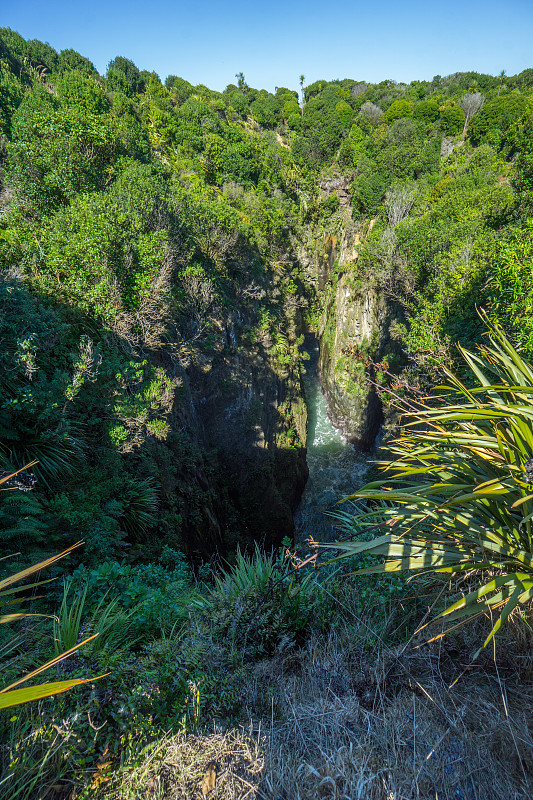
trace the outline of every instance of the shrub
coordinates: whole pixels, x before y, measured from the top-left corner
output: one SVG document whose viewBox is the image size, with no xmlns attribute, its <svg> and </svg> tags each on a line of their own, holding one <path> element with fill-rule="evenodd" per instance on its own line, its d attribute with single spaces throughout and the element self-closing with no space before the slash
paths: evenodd
<svg viewBox="0 0 533 800">
<path fill-rule="evenodd" d="M 477 145 L 491 134 L 499 139 L 506 134 L 509 129 L 523 114 L 527 105 L 527 100 L 524 96 L 510 95 L 498 97 L 486 103 L 472 121 L 469 127 L 469 135 L 473 144 Z"/>
<path fill-rule="evenodd" d="M 533 220 L 529 220 L 525 227 L 511 231 L 511 236 L 500 242 L 494 264 L 491 302 L 499 320 L 512 334 L 529 359 L 533 354 Z"/>
<path fill-rule="evenodd" d="M 427 123 L 432 123 L 439 117 L 439 107 L 437 101 L 429 99 L 429 100 L 420 102 L 415 107 L 413 113 L 413 117 Z"/>
<path fill-rule="evenodd" d="M 304 630 L 310 619 L 310 615 L 318 596 L 319 589 L 312 574 L 303 575 L 292 570 L 282 551 L 279 555 L 262 553 L 257 544 L 254 556 L 246 556 L 237 551 L 235 567 L 217 577 L 213 591 L 204 603 L 211 628 L 219 631 L 219 635 L 252 659 L 270 653 L 280 642 L 293 639 Z"/>
<path fill-rule="evenodd" d="M 441 116 L 445 133 L 452 136 L 458 135 L 461 131 L 464 125 L 465 115 L 461 107 L 455 106 L 451 106 L 442 111 Z"/>
<path fill-rule="evenodd" d="M 146 636 L 152 637 L 169 630 L 176 624 L 187 619 L 189 604 L 195 596 L 192 586 L 192 574 L 182 555 L 165 546 L 159 562 L 133 566 L 117 562 L 104 562 L 97 569 L 89 570 L 80 566 L 73 574 L 75 586 L 87 586 L 85 605 L 86 611 L 92 615 L 94 630 L 94 620 L 102 615 L 98 613 L 105 598 L 116 597 L 120 605 L 113 609 L 112 618 L 108 621 L 113 629 L 120 624 L 121 612 L 126 612 L 127 624 L 131 637 Z"/>
<path fill-rule="evenodd" d="M 413 112 L 413 104 L 406 100 L 397 100 L 389 107 L 385 113 L 385 120 L 388 124 L 398 119 L 411 116 Z"/>
<path fill-rule="evenodd" d="M 471 389 L 448 370 L 447 395 L 436 404 L 421 402 L 418 411 L 412 412 L 398 439 L 389 446 L 391 460 L 380 462 L 388 478 L 369 484 L 349 499 L 370 503 L 358 515 L 339 515 L 347 531 L 363 535 L 360 541 L 329 545 L 343 552 L 340 558 L 363 553 L 386 558 L 385 562 L 365 568 L 361 573 L 422 571 L 469 577 L 469 591 L 437 616 L 458 625 L 487 612 L 495 622 L 481 649 L 488 644 L 517 605 L 528 604 L 533 596 L 533 409 L 530 399 L 533 392 L 533 367 L 524 360 L 499 328 L 489 324 L 489 343 L 476 354 L 459 348 L 477 383 Z M 365 534 L 370 531 L 383 534 L 368 541 Z"/>
</svg>

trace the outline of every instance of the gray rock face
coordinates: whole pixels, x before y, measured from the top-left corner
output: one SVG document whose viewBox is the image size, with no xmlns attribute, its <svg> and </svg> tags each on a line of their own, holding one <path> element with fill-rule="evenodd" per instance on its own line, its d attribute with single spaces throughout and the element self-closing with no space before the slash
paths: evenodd
<svg viewBox="0 0 533 800">
<path fill-rule="evenodd" d="M 378 358 L 388 339 L 388 327 L 390 320 L 389 304 L 383 295 L 373 288 L 355 287 L 350 275 L 343 275 L 338 281 L 334 298 L 324 313 L 319 366 L 322 383 L 328 399 L 328 407 L 332 420 L 354 444 L 363 449 L 371 449 L 381 422 L 381 405 L 374 388 L 367 378 L 365 364 L 366 357 L 371 355 Z"/>
<path fill-rule="evenodd" d="M 389 340 L 390 303 L 382 292 L 357 280 L 355 267 L 361 242 L 373 226 L 373 219 L 365 227 L 353 221 L 350 206 L 342 201 L 347 197 L 351 177 L 336 176 L 323 180 L 319 185 L 325 193 L 336 192 L 342 204 L 335 233 L 322 233 L 300 248 L 298 255 L 310 279 L 314 283 L 318 297 L 327 298 L 324 302 L 319 331 L 321 353 L 319 363 L 322 384 L 328 400 L 328 410 L 333 423 L 340 428 L 352 442 L 363 449 L 370 449 L 381 424 L 381 404 L 373 386 L 367 378 L 365 360 L 369 357 L 380 359 Z"/>
<path fill-rule="evenodd" d="M 444 158 L 452 154 L 455 149 L 464 145 L 464 139 L 455 137 L 443 137 L 441 145 L 441 157 Z"/>
<path fill-rule="evenodd" d="M 298 260 L 305 270 L 309 279 L 319 294 L 324 291 L 336 264 L 340 266 L 356 261 L 358 248 L 362 239 L 361 226 L 351 220 L 351 212 L 349 217 L 343 213 L 343 224 L 338 232 L 329 233 L 321 232 L 316 236 L 312 236 L 304 243 L 295 243 Z"/>
<path fill-rule="evenodd" d="M 334 192 L 348 192 L 355 175 L 338 174 L 328 177 L 326 177 L 319 181 L 318 187 L 328 195 Z"/>
</svg>

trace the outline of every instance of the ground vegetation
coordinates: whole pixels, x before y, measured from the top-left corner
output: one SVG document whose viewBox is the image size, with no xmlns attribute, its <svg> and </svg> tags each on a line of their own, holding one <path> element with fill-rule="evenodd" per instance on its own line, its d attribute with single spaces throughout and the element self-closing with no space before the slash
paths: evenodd
<svg viewBox="0 0 533 800">
<path fill-rule="evenodd" d="M 531 693 L 531 633 L 529 560 L 531 427 L 527 407 L 533 354 L 532 266 L 533 160 L 533 70 L 495 76 L 466 72 L 409 83 L 324 80 L 269 92 L 249 86 L 241 71 L 222 93 L 169 74 L 165 80 L 118 54 L 100 76 L 88 57 L 0 29 L 0 481 L 0 531 L 6 576 L 46 561 L 82 539 L 84 546 L 51 566 L 49 585 L 17 587 L 10 600 L 36 616 L 10 619 L 0 630 L 2 689 L 86 640 L 69 658 L 55 663 L 53 680 L 76 689 L 1 713 L 1 793 L 12 800 L 163 797 L 527 798 L 531 796 L 531 724 L 525 712 Z M 441 426 L 431 443 L 440 456 L 441 486 L 420 493 L 420 477 L 410 489 L 411 514 L 437 514 L 447 499 L 453 509 L 460 479 L 469 486 L 460 500 L 464 514 L 504 515 L 506 561 L 479 562 L 473 542 L 467 557 L 468 594 L 453 572 L 440 584 L 426 574 L 409 583 L 399 574 L 352 575 L 357 568 L 376 572 L 376 554 L 364 539 L 342 562 L 321 566 L 314 550 L 294 552 L 292 515 L 305 483 L 306 414 L 301 384 L 304 332 L 315 331 L 331 349 L 336 336 L 330 310 L 340 285 L 355 298 L 379 295 L 394 312 L 385 349 L 371 335 L 361 348 L 344 347 L 340 383 L 357 399 L 374 386 L 386 411 L 423 396 L 429 422 Z M 505 603 L 498 636 L 474 659 L 493 627 L 485 617 L 425 648 L 416 627 L 443 612 L 493 611 L 499 590 Z M 486 498 L 456 469 L 466 428 L 482 473 L 501 494 Z M 370 488 L 365 498 L 377 524 L 406 524 L 391 500 Z M 470 417 L 439 418 L 440 386 L 448 374 Z M 427 465 L 420 450 L 428 433 L 403 434 L 402 447 Z M 476 353 L 488 330 L 498 331 L 499 355 L 485 347 L 483 368 Z M 350 536 L 360 536 L 359 510 L 347 505 L 344 520 Z M 435 534 L 427 523 L 421 533 L 434 545 Z M 514 368 L 496 367 L 503 352 Z M 466 554 L 464 540 L 448 546 Z M 488 368 L 495 385 L 479 377 Z"/>
</svg>

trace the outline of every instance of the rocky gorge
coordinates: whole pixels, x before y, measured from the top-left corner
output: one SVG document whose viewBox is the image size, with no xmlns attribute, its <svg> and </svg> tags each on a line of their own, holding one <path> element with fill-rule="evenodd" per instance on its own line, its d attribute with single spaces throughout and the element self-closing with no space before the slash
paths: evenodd
<svg viewBox="0 0 533 800">
<path fill-rule="evenodd" d="M 252 344 L 246 339 L 247 323 L 246 309 L 219 323 L 226 339 L 225 357 L 205 361 L 202 369 L 190 367 L 188 383 L 197 431 L 206 452 L 210 453 L 212 478 L 208 494 L 219 502 L 205 506 L 202 523 L 186 535 L 195 548 L 219 548 L 222 552 L 243 542 L 261 541 L 267 546 L 278 545 L 285 536 L 294 536 L 294 519 L 308 478 L 307 450 L 309 397 L 302 374 L 309 371 L 319 379 L 329 420 L 340 431 L 340 438 L 353 453 L 346 469 L 351 471 L 353 458 L 359 466 L 364 462 L 364 453 L 372 449 L 382 421 L 381 403 L 367 374 L 366 358 L 380 359 L 390 346 L 389 325 L 394 314 L 390 302 L 376 286 L 359 281 L 353 276 L 359 247 L 373 225 L 372 219 L 365 227 L 354 223 L 349 205 L 344 204 L 336 218 L 334 232 L 307 230 L 302 241 L 293 241 L 294 251 L 287 256 L 304 277 L 296 297 L 282 307 L 288 339 L 285 348 L 292 358 L 280 359 L 267 332 Z M 326 185 L 327 192 L 345 197 L 350 180 L 342 176 Z M 274 271 L 272 283 L 263 285 L 264 295 L 276 294 L 277 279 Z M 320 351 L 308 361 L 308 347 Z M 315 308 L 311 323 L 307 308 Z M 315 381 L 312 404 L 317 405 Z M 343 492 L 354 488 L 345 482 Z M 303 335 L 313 338 L 302 344 Z M 206 537 L 205 526 L 211 531 Z"/>
</svg>

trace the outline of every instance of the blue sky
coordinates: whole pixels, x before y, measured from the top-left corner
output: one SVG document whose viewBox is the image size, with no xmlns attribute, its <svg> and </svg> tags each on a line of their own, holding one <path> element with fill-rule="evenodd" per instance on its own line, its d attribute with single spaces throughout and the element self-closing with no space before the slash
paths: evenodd
<svg viewBox="0 0 533 800">
<path fill-rule="evenodd" d="M 278 85 L 297 89 L 299 74 L 304 73 L 308 84 L 320 78 L 350 78 L 375 82 L 389 78 L 404 82 L 468 70 L 497 74 L 504 68 L 509 75 L 533 66 L 533 0 L 508 0 L 504 2 L 472 0 L 434 2 L 353 0 L 349 2 L 304 0 L 272 0 L 267 4 L 254 4 L 253 0 L 227 0 L 223 2 L 205 1 L 199 5 L 191 1 L 147 0 L 94 0 L 83 5 L 63 0 L 20 0 L 3 9 L 0 24 L 18 31 L 22 36 L 47 41 L 58 50 L 72 47 L 92 60 L 102 74 L 111 58 L 121 54 L 133 60 L 140 69 L 156 70 L 163 80 L 169 74 L 177 74 L 195 84 L 203 83 L 218 91 L 235 80 L 235 72 L 243 71 L 250 86 L 272 90 Z"/>
</svg>

